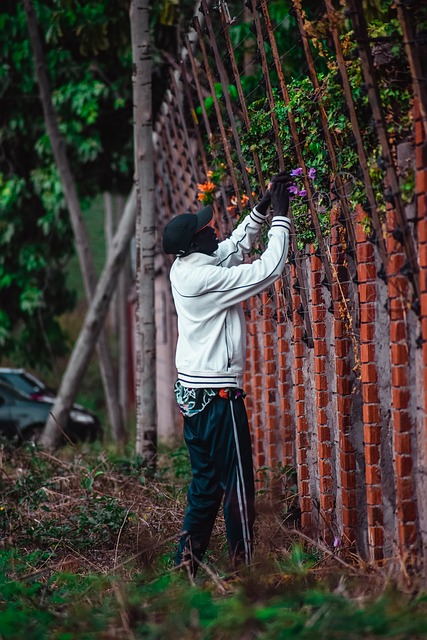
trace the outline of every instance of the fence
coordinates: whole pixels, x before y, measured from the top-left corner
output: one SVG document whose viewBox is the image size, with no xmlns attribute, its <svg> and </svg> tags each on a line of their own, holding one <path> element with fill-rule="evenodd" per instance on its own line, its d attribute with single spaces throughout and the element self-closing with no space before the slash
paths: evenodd
<svg viewBox="0 0 427 640">
<path fill-rule="evenodd" d="M 193 23 L 198 37 L 197 52 L 186 39 L 186 58 L 172 71 L 168 105 L 156 124 L 157 205 L 160 228 L 172 214 L 196 208 L 198 192 L 205 199 L 213 189 L 216 227 L 226 235 L 246 204 L 253 205 L 255 180 L 263 190 L 274 162 L 279 170 L 288 165 L 285 143 L 291 146 L 303 180 L 304 207 L 310 212 L 302 219 L 300 199 L 293 202 L 294 224 L 289 262 L 281 280 L 272 288 L 245 304 L 248 332 L 248 362 L 245 380 L 255 459 L 260 486 L 274 488 L 285 467 L 296 469 L 302 530 L 331 546 L 352 548 L 373 561 L 413 551 L 421 559 L 427 548 L 427 447 L 426 443 L 427 327 L 427 225 L 426 100 L 421 57 L 416 41 L 414 17 L 406 5 L 398 3 L 395 18 L 400 26 L 412 84 L 414 140 L 396 142 L 390 130 L 389 112 L 385 109 L 372 48 L 379 45 L 370 35 L 360 1 L 348 0 L 346 16 L 326 0 L 321 24 L 330 43 L 327 55 L 299 0 L 293 0 L 292 11 L 301 39 L 316 117 L 321 135 L 322 158 L 327 164 L 331 189 L 315 189 L 307 158 L 312 140 L 298 115 L 284 71 L 285 57 L 276 44 L 280 24 L 273 24 L 266 0 L 249 7 L 265 98 L 263 135 L 268 135 L 272 151 L 269 165 L 260 146 L 251 141 L 253 122 L 236 55 L 230 34 L 243 15 L 231 19 L 226 2 L 219 2 L 214 14 L 202 0 L 203 26 L 197 17 Z M 371 132 L 380 148 L 376 170 L 382 171 L 380 188 L 367 151 L 367 128 L 363 127 L 350 69 L 349 52 L 356 42 L 359 60 L 353 61 L 363 78 L 366 95 L 363 118 L 370 109 Z M 325 78 L 315 68 L 326 57 L 339 77 L 339 91 L 345 111 L 337 115 L 324 95 Z M 358 171 L 356 177 L 343 170 L 345 151 L 334 123 L 338 120 L 351 130 L 350 150 Z M 414 197 L 405 197 L 401 179 L 412 171 L 416 178 Z M 210 166 L 221 166 L 227 177 L 209 186 Z M 364 193 L 356 204 L 351 194 L 356 182 Z M 209 114 L 205 101 L 208 95 L 213 107 Z M 239 99 L 232 101 L 230 83 Z"/>
</svg>

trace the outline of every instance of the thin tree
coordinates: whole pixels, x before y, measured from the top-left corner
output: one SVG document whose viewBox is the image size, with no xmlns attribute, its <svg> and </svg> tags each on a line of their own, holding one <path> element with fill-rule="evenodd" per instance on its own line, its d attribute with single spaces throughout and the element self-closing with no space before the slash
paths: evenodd
<svg viewBox="0 0 427 640">
<path fill-rule="evenodd" d="M 46 448 L 56 448 L 61 440 L 61 432 L 65 427 L 67 418 L 77 392 L 79 383 L 86 372 L 98 337 L 102 329 L 112 296 L 116 288 L 118 279 L 129 252 L 129 244 L 135 229 L 136 205 L 135 189 L 133 189 L 127 203 L 116 233 L 112 241 L 106 265 L 100 277 L 78 338 L 76 342 L 62 379 L 57 398 L 39 443 Z"/>
<path fill-rule="evenodd" d="M 46 127 L 59 173 L 63 190 L 69 213 L 81 269 L 85 292 L 88 302 L 92 299 L 96 282 L 96 274 L 90 249 L 86 227 L 84 222 L 74 179 L 68 161 L 65 142 L 60 133 L 56 115 L 53 105 L 51 92 L 46 63 L 38 28 L 37 19 L 32 0 L 23 0 L 28 28 L 30 42 L 32 48 L 40 95 Z M 124 426 L 119 407 L 115 377 L 105 334 L 103 330 L 99 336 L 98 349 L 100 367 L 113 438 L 117 441 L 123 441 L 125 437 Z"/>
<path fill-rule="evenodd" d="M 137 419 L 136 453 L 142 456 L 147 467 L 154 467 L 157 450 L 156 364 L 155 306 L 154 293 L 154 264 L 155 242 L 153 148 L 152 113 L 151 56 L 149 26 L 149 0 L 132 0 L 130 10 L 133 65 L 135 179 L 137 198 L 136 245 L 137 325 L 136 350 L 136 397 Z"/>
</svg>

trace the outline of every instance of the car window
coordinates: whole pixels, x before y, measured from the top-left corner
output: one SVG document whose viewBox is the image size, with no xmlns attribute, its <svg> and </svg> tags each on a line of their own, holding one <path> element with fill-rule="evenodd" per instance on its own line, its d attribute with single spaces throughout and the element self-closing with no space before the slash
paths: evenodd
<svg viewBox="0 0 427 640">
<path fill-rule="evenodd" d="M 0 379 L 2 379 L 9 384 L 23 392 L 27 394 L 31 394 L 39 390 L 39 387 L 30 381 L 24 376 L 19 373 L 9 372 L 7 373 L 0 373 Z"/>
</svg>

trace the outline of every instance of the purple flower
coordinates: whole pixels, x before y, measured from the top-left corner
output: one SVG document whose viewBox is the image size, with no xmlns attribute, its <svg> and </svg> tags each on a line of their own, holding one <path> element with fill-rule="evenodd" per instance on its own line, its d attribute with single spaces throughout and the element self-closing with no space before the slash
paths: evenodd
<svg viewBox="0 0 427 640">
<path fill-rule="evenodd" d="M 341 539 L 335 536 L 333 544 L 334 548 L 339 548 L 341 545 Z"/>
<path fill-rule="evenodd" d="M 290 174 L 292 176 L 297 176 L 302 175 L 303 171 L 301 167 L 298 168 L 293 170 L 292 170 Z"/>
<path fill-rule="evenodd" d="M 316 169 L 314 168 L 310 168 L 308 172 L 308 178 L 312 180 L 315 178 L 316 174 Z"/>
<path fill-rule="evenodd" d="M 296 195 L 298 195 L 299 191 L 297 186 L 295 185 L 291 185 L 288 189 L 290 193 L 292 193 Z"/>
<path fill-rule="evenodd" d="M 300 196 L 303 197 L 307 195 L 307 191 L 304 189 L 303 189 L 298 192 L 299 197 Z"/>
</svg>

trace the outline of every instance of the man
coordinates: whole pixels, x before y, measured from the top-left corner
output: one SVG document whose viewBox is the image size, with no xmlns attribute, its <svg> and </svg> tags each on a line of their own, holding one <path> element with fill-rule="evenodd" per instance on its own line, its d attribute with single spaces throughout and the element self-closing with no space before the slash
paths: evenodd
<svg viewBox="0 0 427 640">
<path fill-rule="evenodd" d="M 240 303 L 263 290 L 279 278 L 284 268 L 288 250 L 290 223 L 288 217 L 290 176 L 283 171 L 273 179 L 260 202 L 226 240 L 220 243 L 211 225 L 212 209 L 209 205 L 195 214 L 186 213 L 176 216 L 166 225 L 163 236 L 164 253 L 177 255 L 169 274 L 178 318 L 178 341 L 176 355 L 178 379 L 175 385 L 175 395 L 184 417 L 184 438 L 189 452 L 193 474 L 188 493 L 188 504 L 176 558 L 176 565 L 185 565 L 194 576 L 208 545 L 212 530 L 222 499 L 230 558 L 234 568 L 251 562 L 254 515 L 254 484 L 250 435 L 242 390 L 245 365 L 245 318 Z M 243 263 L 267 217 L 271 200 L 273 212 L 268 245 L 260 258 L 251 263 Z"/>
</svg>

